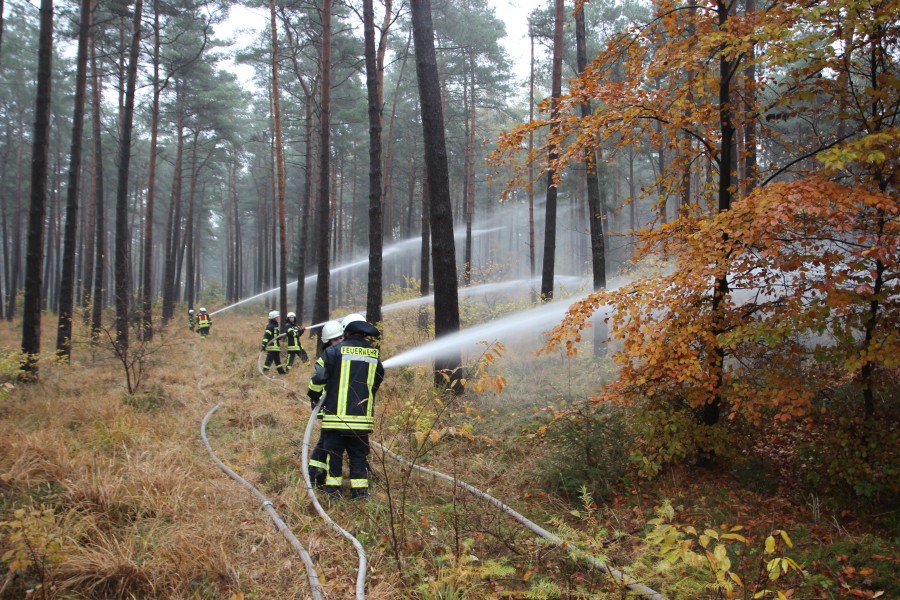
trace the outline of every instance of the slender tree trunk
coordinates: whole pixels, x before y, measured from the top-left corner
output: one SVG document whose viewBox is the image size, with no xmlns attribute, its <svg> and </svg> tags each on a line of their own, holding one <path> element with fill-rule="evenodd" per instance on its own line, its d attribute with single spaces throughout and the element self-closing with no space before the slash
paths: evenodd
<svg viewBox="0 0 900 600">
<path fill-rule="evenodd" d="M 95 237 L 95 249 L 93 291 L 93 302 L 91 320 L 91 336 L 95 344 L 98 340 L 102 324 L 102 312 L 104 300 L 104 285 L 106 261 L 105 251 L 106 242 L 104 192 L 101 112 L 102 102 L 101 82 L 97 62 L 96 51 L 93 35 L 90 41 L 91 49 L 92 105 L 92 147 L 94 204 L 96 214 Z"/>
<path fill-rule="evenodd" d="M 742 186 L 743 195 L 749 195 L 756 186 L 756 180 L 758 172 L 757 163 L 757 139 L 756 120 L 752 118 L 744 118 L 744 167 L 745 179 Z M 743 94 L 744 110 L 746 115 L 752 115 L 755 110 L 757 87 L 755 63 L 755 43 L 751 42 L 746 59 L 747 66 L 744 70 L 744 87 Z M 746 0 L 745 10 L 749 17 L 756 11 L 755 0 Z"/>
<path fill-rule="evenodd" d="M 194 136 L 191 152 L 190 180 L 188 196 L 188 212 L 184 238 L 186 246 L 184 254 L 186 271 L 185 278 L 185 299 L 188 306 L 192 308 L 195 304 L 195 269 L 196 263 L 194 259 L 195 235 L 195 202 L 197 181 L 200 168 L 197 156 L 199 143 L 199 130 Z"/>
<path fill-rule="evenodd" d="M 734 147 L 736 136 L 731 105 L 731 78 L 736 65 L 724 55 L 719 58 L 719 123 L 721 134 L 719 152 L 718 211 L 722 212 L 730 210 L 733 192 L 732 186 L 735 157 Z M 703 425 L 712 426 L 718 424 L 722 402 L 722 386 L 724 379 L 724 367 L 725 353 L 721 345 L 716 344 L 712 347 L 709 362 L 713 383 L 711 399 L 700 409 L 700 420 Z M 713 324 L 711 333 L 716 336 L 724 331 L 723 316 L 724 307 L 729 293 L 729 285 L 726 272 L 715 277 L 711 308 Z M 730 7 L 720 1 L 716 3 L 720 29 L 724 29 L 729 16 Z M 700 455 L 700 463 L 707 463 L 711 456 L 703 450 Z M 728 235 L 723 233 L 723 245 L 727 245 Z M 723 256 L 722 261 L 726 260 L 728 256 Z"/>
<path fill-rule="evenodd" d="M 533 130 L 529 130 L 528 153 L 529 157 L 528 164 L 529 182 L 528 187 L 529 211 L 529 255 L 530 275 L 532 282 L 536 275 L 536 260 L 535 253 L 536 249 L 535 234 L 534 209 L 534 162 L 533 157 L 534 137 Z M 529 97 L 529 122 L 534 122 L 534 90 L 535 70 L 534 47 L 534 25 L 529 18 L 530 56 Z M 533 290 L 532 292 L 532 303 L 536 300 Z"/>
<path fill-rule="evenodd" d="M 173 177 L 170 203 L 168 212 L 163 283 L 163 294 L 162 323 L 164 328 L 174 314 L 174 305 L 178 287 L 176 277 L 176 267 L 177 249 L 180 244 L 181 212 L 181 195 L 183 171 L 184 137 L 184 122 L 183 93 L 179 83 L 176 79 L 175 83 L 176 105 L 176 152 L 173 170 Z"/>
<path fill-rule="evenodd" d="M 149 153 L 149 170 L 143 242 L 144 243 L 143 254 L 141 329 L 144 339 L 150 341 L 153 336 L 152 311 L 153 290 L 152 281 L 153 230 L 155 195 L 155 182 L 160 104 L 161 87 L 160 80 L 160 50 L 161 42 L 160 5 L 159 0 L 153 0 L 154 14 L 153 79 L 153 95 L 151 107 L 151 135 Z"/>
<path fill-rule="evenodd" d="M 119 157 L 116 220 L 116 249 L 115 266 L 116 280 L 115 284 L 116 296 L 116 342 L 123 350 L 128 348 L 129 297 L 130 293 L 128 261 L 129 236 L 128 231 L 128 208 L 127 203 L 134 108 L 134 103 L 141 36 L 142 0 L 136 0 L 134 7 L 134 18 L 129 58 L 122 132 L 119 149 Z"/>
<path fill-rule="evenodd" d="M 50 114 L 53 38 L 53 0 L 42 0 L 40 7 L 39 47 L 34 128 L 32 150 L 31 188 L 26 260 L 26 278 L 23 314 L 22 350 L 26 355 L 23 367 L 23 380 L 36 380 L 38 376 L 38 360 L 40 352 L 41 304 L 42 285 L 41 278 L 45 206 L 47 199 L 48 160 L 49 150 Z"/>
<path fill-rule="evenodd" d="M 370 322 L 379 324 L 382 320 L 382 257 L 383 247 L 381 150 L 382 116 L 381 95 L 376 58 L 373 0 L 363 0 L 363 13 L 369 129 L 369 259 L 366 318 Z"/>
<path fill-rule="evenodd" d="M 602 223 L 603 209 L 598 173 L 598 165 L 595 153 L 591 152 L 587 156 L 585 161 L 587 197 L 588 202 L 591 255 L 593 275 L 593 290 L 606 288 L 605 248 Z M 577 59 L 579 75 L 583 73 L 587 66 L 586 36 L 584 11 L 583 7 L 575 11 Z M 589 101 L 580 106 L 582 119 L 591 116 L 592 108 Z"/>
<path fill-rule="evenodd" d="M 296 310 L 298 320 L 302 321 L 305 307 L 305 287 L 306 269 L 308 258 L 310 209 L 312 197 L 312 183 L 314 172 L 313 143 L 313 94 L 308 92 L 305 96 L 305 115 L 306 119 L 305 130 L 306 134 L 305 145 L 305 155 L 306 165 L 302 198 L 301 196 L 300 235 L 298 253 L 297 277 Z"/>
<path fill-rule="evenodd" d="M 73 115 L 73 122 L 67 195 L 67 204 L 63 264 L 62 263 L 57 341 L 57 354 L 68 362 L 71 352 L 72 316 L 74 307 L 76 242 L 77 238 L 79 177 L 81 173 L 87 61 L 87 45 L 91 16 L 91 0 L 81 0 L 76 69 L 76 85 Z"/>
<path fill-rule="evenodd" d="M 556 238 L 557 204 L 557 185 L 555 181 L 555 172 L 552 167 L 547 169 L 547 192 L 545 212 L 545 226 L 544 249 L 541 291 L 542 300 L 547 303 L 553 299 L 555 268 Z M 558 141 L 554 139 L 558 134 L 558 126 L 555 122 L 559 115 L 558 105 L 561 94 L 562 64 L 562 42 L 564 7 L 564 0 L 555 0 L 555 16 L 550 118 L 552 122 L 550 130 L 550 139 L 548 143 L 548 160 L 550 165 L 554 164 L 558 156 Z"/>
<path fill-rule="evenodd" d="M 423 131 L 424 149 L 430 204 L 430 222 L 432 241 L 432 259 L 434 275 L 434 288 L 435 332 L 437 338 L 459 331 L 459 308 L 455 248 L 443 111 L 436 57 L 430 0 L 410 0 Z M 455 385 L 462 376 L 460 371 L 461 357 L 459 351 L 435 360 L 435 383 L 440 386 L 446 385 L 444 376 L 448 376 L 455 390 L 459 387 Z"/>
<path fill-rule="evenodd" d="M 10 271 L 8 295 L 8 304 L 6 314 L 7 321 L 12 321 L 15 315 L 16 304 L 19 287 L 22 243 L 21 237 L 22 233 L 23 179 L 23 167 L 25 147 L 25 134 L 24 115 L 20 110 L 19 114 L 18 125 L 19 136 L 18 137 L 16 165 L 16 206 L 13 227 L 12 265 Z"/>
<path fill-rule="evenodd" d="M 474 165 L 475 143 L 476 108 L 476 68 L 474 52 L 469 50 L 469 74 L 467 80 L 471 78 L 468 84 L 468 105 L 465 117 L 466 121 L 465 129 L 467 134 L 465 156 L 465 215 L 466 231 L 463 274 L 464 285 L 468 286 L 471 282 L 472 270 L 472 226 L 475 208 L 475 170 Z"/>
<path fill-rule="evenodd" d="M 430 293 L 430 273 L 431 251 L 430 228 L 431 217 L 430 216 L 430 193 L 428 187 L 427 173 L 424 173 L 422 189 L 421 232 L 420 275 L 420 297 L 427 297 Z M 427 313 L 423 307 L 419 313 L 419 326 L 424 329 L 427 324 Z"/>
<path fill-rule="evenodd" d="M 331 70 L 330 66 L 332 30 L 331 26 L 332 0 L 323 0 L 322 21 L 322 47 L 320 71 L 321 75 L 320 128 L 319 168 L 318 239 L 318 250 L 317 255 L 318 270 L 313 318 L 315 322 L 327 321 L 329 317 L 329 293 L 330 273 L 329 269 L 330 179 L 330 122 Z"/>
<path fill-rule="evenodd" d="M 278 218 L 280 248 L 279 259 L 279 303 L 281 314 L 286 316 L 287 312 L 287 243 L 285 201 L 285 174 L 284 151 L 282 138 L 279 85 L 278 80 L 278 71 L 279 67 L 278 52 L 277 22 L 275 8 L 275 0 L 270 0 L 270 11 L 272 42 L 272 84 L 275 130 L 275 146 Z M 286 325 L 286 317 L 281 322 Z"/>
</svg>

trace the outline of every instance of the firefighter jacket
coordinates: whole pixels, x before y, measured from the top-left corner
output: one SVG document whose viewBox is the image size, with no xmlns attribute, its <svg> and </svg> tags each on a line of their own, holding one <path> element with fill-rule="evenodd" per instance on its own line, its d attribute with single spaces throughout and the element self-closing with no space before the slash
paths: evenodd
<svg viewBox="0 0 900 600">
<path fill-rule="evenodd" d="M 207 313 L 200 313 L 197 317 L 197 329 L 206 329 L 210 328 L 211 324 L 211 316 Z"/>
<path fill-rule="evenodd" d="M 295 325 L 288 324 L 286 334 L 288 345 L 287 347 L 288 351 L 293 351 L 300 352 L 302 349 L 300 341 L 300 337 L 306 329 L 294 324 Z"/>
<path fill-rule="evenodd" d="M 189 328 L 193 331 L 195 328 L 195 317 L 193 314 L 189 314 L 188 317 L 188 324 Z"/>
<path fill-rule="evenodd" d="M 270 320 L 266 327 L 261 346 L 261 351 L 280 351 L 281 348 L 278 340 L 279 332 L 279 327 L 276 321 Z"/>
<path fill-rule="evenodd" d="M 384 378 L 384 368 L 379 358 L 379 351 L 361 336 L 352 335 L 342 341 L 327 348 L 316 363 L 315 370 L 309 384 L 308 396 L 317 403 L 323 392 L 327 392 L 322 411 L 322 429 L 369 432 L 374 428 L 374 397 Z"/>
</svg>

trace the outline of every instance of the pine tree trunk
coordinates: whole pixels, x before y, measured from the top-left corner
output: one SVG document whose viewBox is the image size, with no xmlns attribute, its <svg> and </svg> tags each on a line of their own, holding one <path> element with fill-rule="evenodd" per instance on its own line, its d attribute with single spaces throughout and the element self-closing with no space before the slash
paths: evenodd
<svg viewBox="0 0 900 600">
<path fill-rule="evenodd" d="M 382 254 L 383 250 L 382 179 L 381 163 L 382 159 L 382 149 L 381 145 L 382 125 L 381 87 L 379 82 L 376 58 L 373 0 L 363 0 L 364 44 L 366 67 L 366 79 L 368 106 L 369 136 L 369 262 L 367 289 L 366 318 L 370 322 L 379 324 L 382 320 Z"/>
<path fill-rule="evenodd" d="M 93 301 L 91 319 L 91 337 L 94 342 L 98 341 L 102 322 L 102 312 L 104 300 L 104 284 L 106 261 L 105 251 L 106 245 L 105 213 L 104 196 L 101 111 L 102 103 L 102 94 L 99 70 L 97 64 L 96 50 L 93 36 L 90 41 L 91 49 L 92 93 L 92 146 L 94 205 L 96 218 L 94 247 L 95 255 L 93 271 Z"/>
<path fill-rule="evenodd" d="M 553 299 L 555 267 L 557 207 L 557 186 L 554 181 L 555 172 L 552 167 L 547 169 L 547 191 L 546 196 L 544 249 L 541 290 L 542 301 L 548 302 Z M 561 93 L 562 65 L 562 41 L 564 5 L 564 0 L 555 0 L 555 16 L 551 97 L 551 108 L 550 119 L 554 122 L 558 117 L 558 104 Z M 551 124 L 548 145 L 548 160 L 550 165 L 554 164 L 558 156 L 557 141 L 553 139 L 558 133 L 558 125 Z"/>
<path fill-rule="evenodd" d="M 75 263 L 78 217 L 78 197 L 82 160 L 83 129 L 86 85 L 87 55 L 87 44 L 91 15 L 91 0 L 81 0 L 76 69 L 76 85 L 73 114 L 73 121 L 67 196 L 67 204 L 63 261 L 62 263 L 57 340 L 57 354 L 64 360 L 68 361 L 71 353 L 72 319 L 74 306 L 75 282 Z"/>
<path fill-rule="evenodd" d="M 606 288 L 605 247 L 603 232 L 602 219 L 604 210 L 599 182 L 598 165 L 595 152 L 590 152 L 586 157 L 585 163 L 586 173 L 585 179 L 589 214 L 588 217 L 590 234 L 591 260 L 593 276 L 593 289 L 597 290 Z M 583 73 L 587 66 L 586 36 L 584 11 L 583 7 L 575 12 L 576 32 L 577 62 L 579 74 Z M 589 101 L 580 106 L 582 119 L 591 116 L 592 108 Z"/>
<path fill-rule="evenodd" d="M 152 311 L 153 290 L 152 283 L 153 230 L 155 195 L 155 183 L 160 103 L 161 87 L 159 79 L 160 73 L 160 39 L 161 33 L 159 0 L 153 0 L 154 13 L 153 80 L 153 95 L 151 109 L 151 135 L 149 153 L 149 168 L 145 220 L 143 236 L 143 254 L 141 330 L 145 340 L 151 340 L 153 336 Z"/>
<path fill-rule="evenodd" d="M 176 101 L 176 152 L 173 170 L 173 177 L 166 233 L 165 262 L 164 266 L 162 320 L 164 328 L 174 315 L 174 305 L 178 287 L 176 279 L 176 267 L 177 249 L 180 243 L 181 213 L 181 194 L 183 171 L 184 133 L 184 111 L 181 87 L 176 79 L 175 85 Z"/>
<path fill-rule="evenodd" d="M 27 242 L 23 320 L 22 351 L 27 355 L 23 365 L 23 380 L 36 380 L 38 376 L 38 360 L 40 352 L 41 304 L 42 286 L 41 277 L 45 206 L 47 199 L 47 187 L 50 123 L 50 112 L 53 42 L 53 0 L 41 0 L 38 58 L 37 85 L 32 153 L 31 190 Z"/>
<path fill-rule="evenodd" d="M 128 349 L 129 302 L 130 296 L 128 253 L 129 240 L 128 229 L 128 190 L 134 109 L 134 102 L 140 46 L 142 9 L 143 5 L 142 0 L 136 0 L 134 7 L 134 17 L 128 67 L 122 134 L 120 138 L 116 214 L 115 296 L 116 298 L 116 342 L 121 348 Z"/>
<path fill-rule="evenodd" d="M 436 58 L 430 0 L 411 0 L 411 14 L 415 47 L 416 67 L 422 117 L 424 149 L 430 204 L 430 225 L 432 240 L 432 261 L 434 277 L 434 294 L 435 330 L 436 338 L 449 335 L 459 330 L 459 309 L 455 246 L 443 112 Z M 463 376 L 460 371 L 461 359 L 459 352 L 454 352 L 435 360 L 435 383 L 439 386 L 447 385 L 444 376 L 449 376 L 452 386 Z"/>
<path fill-rule="evenodd" d="M 285 170 L 281 120 L 279 84 L 278 79 L 278 48 L 277 25 L 275 9 L 275 0 L 270 0 L 270 10 L 272 41 L 272 86 L 275 128 L 275 146 L 278 220 L 280 248 L 279 257 L 279 274 L 278 281 L 280 290 L 279 299 L 279 305 L 282 316 L 287 314 L 287 243 L 285 201 Z M 281 322 L 287 324 L 286 317 Z"/>
<path fill-rule="evenodd" d="M 331 70 L 330 66 L 332 30 L 331 26 L 332 0 L 324 0 L 322 12 L 322 46 L 320 72 L 321 94 L 319 110 L 320 114 L 319 181 L 319 196 L 317 226 L 318 231 L 317 272 L 316 294 L 313 315 L 314 322 L 323 322 L 329 319 L 329 300 L 330 266 L 329 262 L 330 188 L 330 124 Z"/>
</svg>

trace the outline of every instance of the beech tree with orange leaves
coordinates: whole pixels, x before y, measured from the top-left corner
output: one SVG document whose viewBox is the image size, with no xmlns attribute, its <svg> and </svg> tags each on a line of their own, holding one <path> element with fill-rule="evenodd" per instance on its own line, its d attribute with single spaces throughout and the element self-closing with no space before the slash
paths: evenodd
<svg viewBox="0 0 900 600">
<path fill-rule="evenodd" d="M 900 35 L 896 1 L 838 0 L 747 3 L 691 0 L 681 3 L 660 0 L 650 21 L 610 40 L 562 99 L 557 118 L 526 124 L 505 135 L 493 158 L 497 163 L 516 162 L 530 132 L 547 126 L 553 143 L 565 148 L 551 167 L 560 174 L 570 162 L 582 162 L 603 144 L 618 151 L 641 145 L 664 148 L 668 159 L 652 193 L 681 200 L 675 218 L 639 233 L 642 244 L 638 259 L 659 255 L 671 258 L 668 268 L 612 291 L 599 291 L 578 302 L 552 334 L 548 350 L 564 344 L 573 354 L 590 316 L 599 309 L 608 310 L 612 339 L 622 341 L 613 358 L 622 366 L 618 379 L 595 399 L 640 406 L 657 439 L 649 442 L 648 462 L 657 468 L 668 460 L 697 455 L 707 458 L 725 451 L 729 424 L 737 418 L 755 425 L 806 417 L 839 387 L 858 398 L 860 418 L 871 423 L 900 366 L 900 198 L 898 191 L 900 89 Z M 579 107 L 589 102 L 597 108 L 581 117 Z M 625 77 L 613 79 L 611 70 L 617 63 Z M 540 160 L 539 148 L 523 162 Z M 661 433 L 678 430 L 677 441 Z"/>
</svg>

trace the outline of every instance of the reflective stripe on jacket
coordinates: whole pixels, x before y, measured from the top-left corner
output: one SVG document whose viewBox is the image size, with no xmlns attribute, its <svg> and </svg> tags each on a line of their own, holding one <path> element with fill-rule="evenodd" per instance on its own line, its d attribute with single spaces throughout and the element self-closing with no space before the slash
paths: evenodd
<svg viewBox="0 0 900 600">
<path fill-rule="evenodd" d="M 202 328 L 206 328 L 210 327 L 211 323 L 211 319 L 209 315 L 205 313 L 200 313 L 197 319 L 198 327 L 202 329 Z"/>
</svg>

